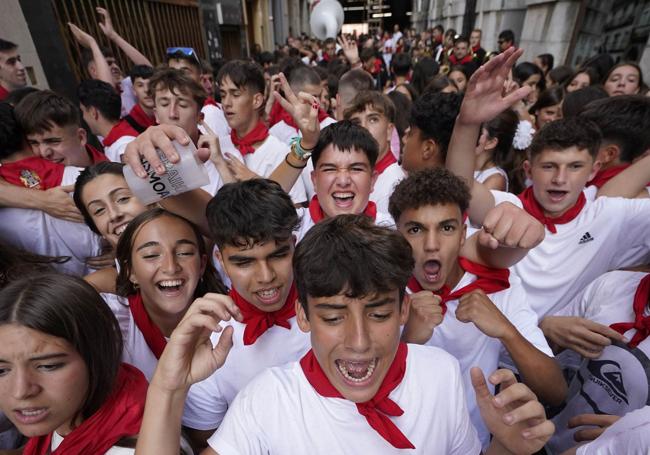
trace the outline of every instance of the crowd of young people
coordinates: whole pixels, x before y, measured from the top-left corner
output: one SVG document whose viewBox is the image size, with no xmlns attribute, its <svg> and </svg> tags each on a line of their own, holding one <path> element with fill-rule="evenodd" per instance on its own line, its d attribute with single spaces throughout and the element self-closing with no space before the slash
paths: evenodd
<svg viewBox="0 0 650 455">
<path fill-rule="evenodd" d="M 577 70 L 554 68 L 550 53 L 524 63 L 511 31 L 500 33 L 498 53 L 482 50 L 480 29 L 465 38 L 439 26 L 418 35 L 410 30 L 328 39 L 292 38 L 275 52 L 255 52 L 251 59 L 205 63 L 193 48 L 170 47 L 158 68 L 115 32 L 108 10 L 98 8 L 102 33 L 134 63 L 125 79 L 113 55 L 79 27 L 69 24 L 81 48 L 88 79 L 79 82 L 76 104 L 58 93 L 28 87 L 16 44 L 0 39 L 0 449 L 27 454 L 188 454 L 347 453 L 534 454 L 646 453 L 650 445 L 650 344 L 650 99 L 638 64 L 594 57 Z M 151 204 L 144 204 L 122 174 L 127 165 L 139 179 L 164 174 L 181 159 L 174 143 L 194 146 L 210 183 Z"/>
</svg>

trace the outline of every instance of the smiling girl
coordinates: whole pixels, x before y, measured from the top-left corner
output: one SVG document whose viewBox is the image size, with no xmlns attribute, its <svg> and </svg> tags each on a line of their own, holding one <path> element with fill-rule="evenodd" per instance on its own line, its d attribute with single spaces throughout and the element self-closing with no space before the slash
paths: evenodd
<svg viewBox="0 0 650 455">
<path fill-rule="evenodd" d="M 141 422 L 147 382 L 141 372 L 132 366 L 121 363 L 122 341 L 117 321 L 95 290 L 81 279 L 53 273 L 45 273 L 26 277 L 15 281 L 0 291 L 0 409 L 24 435 L 30 438 L 22 453 L 27 455 L 56 454 L 77 455 L 90 453 L 120 455 L 133 453 L 133 440 L 130 445 L 126 439 L 137 435 Z"/>
<path fill-rule="evenodd" d="M 102 294 L 118 320 L 124 341 L 123 360 L 142 370 L 147 378 L 151 378 L 159 358 L 166 345 L 166 339 L 183 317 L 190 304 L 197 298 L 210 298 L 210 293 L 226 293 L 226 289 L 209 262 L 205 245 L 198 229 L 184 218 L 159 208 L 155 208 L 140 214 L 131 221 L 120 236 L 116 253 L 119 270 L 116 284 L 117 294 Z"/>
</svg>

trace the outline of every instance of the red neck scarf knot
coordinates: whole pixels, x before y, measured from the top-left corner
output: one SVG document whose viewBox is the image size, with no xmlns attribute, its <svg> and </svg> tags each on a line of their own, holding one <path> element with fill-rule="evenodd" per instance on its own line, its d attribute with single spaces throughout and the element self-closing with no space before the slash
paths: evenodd
<svg viewBox="0 0 650 455">
<path fill-rule="evenodd" d="M 246 300 L 233 288 L 230 292 L 230 296 L 239 308 L 243 316 L 243 322 L 246 326 L 244 332 L 243 340 L 245 345 L 251 345 L 270 328 L 275 325 L 288 329 L 292 329 L 289 320 L 296 316 L 295 308 L 295 304 L 298 297 L 295 283 L 292 284 L 288 295 L 282 308 L 272 312 L 266 312 L 259 309 Z"/>
<path fill-rule="evenodd" d="M 389 416 L 402 416 L 404 412 L 399 405 L 389 398 L 390 393 L 402 382 L 406 371 L 406 360 L 408 352 L 408 348 L 406 344 L 400 342 L 394 359 L 389 368 L 383 381 L 374 397 L 368 401 L 361 403 L 356 403 L 357 411 L 366 418 L 369 425 L 383 438 L 393 446 L 400 449 L 416 448 L 392 421 Z M 343 398 L 339 391 L 331 384 L 318 362 L 312 349 L 300 360 L 300 365 L 308 381 L 319 395 L 329 398 Z"/>
<path fill-rule="evenodd" d="M 523 207 L 527 212 L 539 221 L 552 233 L 558 233 L 555 225 L 568 223 L 577 217 L 584 207 L 586 203 L 586 196 L 581 192 L 576 203 L 563 214 L 557 217 L 547 217 L 544 213 L 543 208 L 536 199 L 532 187 L 529 187 L 518 196 L 521 201 L 522 201 Z"/>
<path fill-rule="evenodd" d="M 243 156 L 247 154 L 255 152 L 254 144 L 264 141 L 269 135 L 268 128 L 264 122 L 259 121 L 255 127 L 247 134 L 242 138 L 239 137 L 234 129 L 231 130 L 231 139 L 233 143 Z"/>
</svg>

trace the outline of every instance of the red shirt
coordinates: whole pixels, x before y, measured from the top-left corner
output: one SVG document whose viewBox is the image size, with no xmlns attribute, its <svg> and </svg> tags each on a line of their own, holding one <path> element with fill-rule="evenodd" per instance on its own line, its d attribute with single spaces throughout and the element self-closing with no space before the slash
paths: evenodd
<svg viewBox="0 0 650 455">
<path fill-rule="evenodd" d="M 0 176 L 9 183 L 18 186 L 41 190 L 46 190 L 61 185 L 65 166 L 61 164 L 52 162 L 39 157 L 34 156 L 13 162 L 0 164 Z"/>
<path fill-rule="evenodd" d="M 6 89 L 1 85 L 0 86 L 0 101 L 4 101 L 7 97 L 9 95 L 9 91 Z"/>
</svg>

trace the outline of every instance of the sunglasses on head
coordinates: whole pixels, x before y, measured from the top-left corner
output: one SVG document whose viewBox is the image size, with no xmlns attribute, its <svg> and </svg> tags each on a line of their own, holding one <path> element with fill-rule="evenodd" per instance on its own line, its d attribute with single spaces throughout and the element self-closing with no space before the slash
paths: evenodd
<svg viewBox="0 0 650 455">
<path fill-rule="evenodd" d="M 166 52 L 167 58 L 188 58 L 196 62 L 198 66 L 201 66 L 200 60 L 194 49 L 190 47 L 169 47 Z"/>
</svg>

